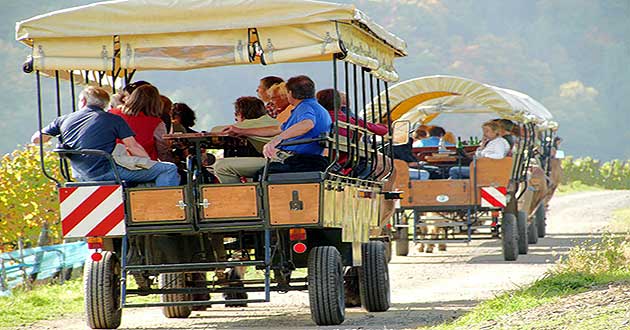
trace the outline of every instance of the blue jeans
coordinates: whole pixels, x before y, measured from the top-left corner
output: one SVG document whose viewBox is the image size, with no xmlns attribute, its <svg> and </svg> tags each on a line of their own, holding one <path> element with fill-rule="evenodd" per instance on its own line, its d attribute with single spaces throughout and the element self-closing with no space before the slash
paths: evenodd
<svg viewBox="0 0 630 330">
<path fill-rule="evenodd" d="M 121 179 L 130 183 L 142 183 L 155 181 L 156 186 L 178 186 L 180 183 L 180 177 L 177 171 L 177 167 L 175 164 L 167 162 L 158 162 L 149 169 L 135 170 L 129 170 L 118 165 L 116 166 Z M 115 181 L 114 171 L 111 171 L 100 176 L 88 178 L 91 181 Z"/>
<path fill-rule="evenodd" d="M 455 167 L 451 167 L 449 171 L 449 175 L 451 179 L 463 179 L 470 178 L 470 168 L 467 166 L 453 166 Z"/>
<path fill-rule="evenodd" d="M 409 174 L 410 180 L 428 180 L 430 176 L 430 174 L 428 171 L 424 170 L 423 170 L 412 168 L 409 169 Z"/>
</svg>

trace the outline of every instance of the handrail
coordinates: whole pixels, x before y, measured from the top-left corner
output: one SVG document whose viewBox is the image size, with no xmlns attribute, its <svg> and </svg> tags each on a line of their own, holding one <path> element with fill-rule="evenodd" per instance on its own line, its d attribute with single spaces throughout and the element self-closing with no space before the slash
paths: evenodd
<svg viewBox="0 0 630 330">
<path fill-rule="evenodd" d="M 83 155 L 102 156 L 106 158 L 109 162 L 112 169 L 114 173 L 116 184 L 123 184 L 121 179 L 115 162 L 111 154 L 106 152 L 102 150 L 94 149 L 73 149 L 57 148 L 52 151 L 57 153 L 61 156 L 74 155 Z"/>
</svg>

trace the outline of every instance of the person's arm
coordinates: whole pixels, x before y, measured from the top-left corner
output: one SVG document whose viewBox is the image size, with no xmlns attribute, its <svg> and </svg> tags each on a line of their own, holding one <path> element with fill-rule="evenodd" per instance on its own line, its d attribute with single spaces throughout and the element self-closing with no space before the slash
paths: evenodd
<svg viewBox="0 0 630 330">
<path fill-rule="evenodd" d="M 153 137 L 154 137 L 156 148 L 158 154 L 158 158 L 162 161 L 167 161 L 172 162 L 173 158 L 170 152 L 168 143 L 164 140 L 163 135 L 166 134 L 166 126 L 164 122 L 162 122 L 155 128 Z"/>
<path fill-rule="evenodd" d="M 41 139 L 43 143 L 45 143 L 49 141 L 52 137 L 53 136 L 42 133 L 40 135 L 40 132 L 36 132 L 32 135 L 31 140 L 31 142 L 34 144 L 39 144 Z"/>
<path fill-rule="evenodd" d="M 130 137 L 124 138 L 121 140 L 129 152 L 132 156 L 136 156 L 150 158 L 150 157 L 143 147 L 141 146 L 133 136 L 128 136 Z"/>
<path fill-rule="evenodd" d="M 221 133 L 226 133 L 230 135 L 243 136 L 250 136 L 269 137 L 276 136 L 282 132 L 279 126 L 273 126 L 250 128 L 240 128 L 234 125 L 230 125 L 223 129 Z"/>
<path fill-rule="evenodd" d="M 305 119 L 293 125 L 284 131 L 283 131 L 275 137 L 268 143 L 264 146 L 263 151 L 264 157 L 271 158 L 275 157 L 277 151 L 276 149 L 277 145 L 281 143 L 284 140 L 300 136 L 305 134 L 315 127 L 314 122 L 310 119 Z"/>
</svg>

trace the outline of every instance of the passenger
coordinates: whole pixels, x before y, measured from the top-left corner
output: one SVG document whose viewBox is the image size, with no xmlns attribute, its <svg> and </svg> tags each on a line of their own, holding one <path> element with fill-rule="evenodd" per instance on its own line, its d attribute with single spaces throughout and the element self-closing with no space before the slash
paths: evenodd
<svg viewBox="0 0 630 330">
<path fill-rule="evenodd" d="M 259 128 L 270 127 L 278 128 L 281 124 L 277 120 L 268 115 L 264 105 L 263 101 L 255 97 L 250 96 L 240 97 L 234 102 L 236 124 L 234 124 L 232 128 L 228 129 L 231 126 L 216 126 L 210 131 L 215 132 L 228 131 L 235 135 L 240 135 L 235 133 L 233 133 L 239 129 Z M 262 154 L 262 147 L 272 139 L 270 137 L 248 136 L 248 140 L 257 151 Z"/>
<path fill-rule="evenodd" d="M 147 152 L 152 160 L 171 160 L 169 149 L 162 136 L 167 133 L 166 127 L 161 118 L 162 112 L 162 102 L 158 89 L 151 85 L 144 85 L 137 88 L 124 100 L 126 102 L 119 108 L 110 109 L 110 113 L 117 115 L 123 118 L 135 133 L 136 139 L 143 147 Z"/>
<path fill-rule="evenodd" d="M 283 141 L 318 138 L 323 133 L 329 133 L 331 124 L 330 117 L 324 108 L 315 101 L 315 84 L 308 76 L 296 76 L 287 81 L 289 103 L 295 106 L 288 120 L 280 127 L 268 127 L 243 129 L 230 126 L 224 131 L 245 136 L 252 136 L 275 137 L 263 147 L 263 155 L 279 165 L 287 165 L 290 170 L 291 164 L 302 165 L 301 170 L 323 170 L 327 164 L 326 159 L 321 156 L 324 148 L 317 142 L 308 143 L 291 146 L 277 147 Z M 260 169 L 264 167 L 266 162 L 265 158 L 247 157 L 239 158 L 226 158 L 218 160 L 215 166 L 215 173 L 221 183 L 239 183 L 241 176 L 253 178 Z"/>
<path fill-rule="evenodd" d="M 115 147 L 117 139 L 121 140 L 131 156 L 150 158 L 149 155 L 134 137 L 134 133 L 127 123 L 121 117 L 104 111 L 110 100 L 109 94 L 102 88 L 90 86 L 84 89 L 79 96 L 80 110 L 76 112 L 59 117 L 39 132 L 35 132 L 30 140 L 34 143 L 39 143 L 40 139 L 45 142 L 56 136 L 62 141 L 64 148 L 77 150 L 84 149 L 98 149 L 111 154 Z M 179 177 L 176 166 L 172 163 L 160 162 L 150 162 L 147 169 L 130 170 L 119 165 L 116 166 L 121 179 L 133 183 L 138 183 L 155 181 L 157 186 L 174 186 L 179 184 Z M 82 155 L 70 155 L 73 177 L 81 181 L 111 181 L 115 179 L 114 173 L 105 157 Z"/>
<path fill-rule="evenodd" d="M 258 97 L 265 103 L 265 107 L 269 113 L 271 117 L 276 118 L 278 113 L 275 112 L 275 108 L 269 97 L 268 91 L 271 86 L 284 82 L 282 78 L 275 76 L 267 76 L 260 79 L 259 85 L 256 90 Z"/>
<path fill-rule="evenodd" d="M 499 125 L 500 130 L 499 134 L 507 141 L 511 150 L 514 146 L 515 140 L 514 141 L 513 131 L 515 131 L 515 127 L 516 125 L 511 120 L 505 119 L 497 119 L 493 120 L 496 121 Z"/>
<path fill-rule="evenodd" d="M 422 141 L 418 144 L 420 148 L 421 147 L 439 146 L 440 141 L 446 133 L 444 129 L 442 127 L 438 126 L 433 126 L 429 131 L 429 137 L 425 139 L 421 140 Z M 447 146 L 453 146 L 453 144 L 447 143 L 444 144 Z"/>
<path fill-rule="evenodd" d="M 171 108 L 171 113 L 172 133 L 178 132 L 183 133 L 197 133 L 197 131 L 191 128 L 195 125 L 196 120 L 196 116 L 194 111 L 190 107 L 184 103 L 174 103 Z"/>
<path fill-rule="evenodd" d="M 510 151 L 510 148 L 507 140 L 501 137 L 499 124 L 495 121 L 490 121 L 482 124 L 483 137 L 480 145 L 475 153 L 475 157 L 480 158 L 502 159 L 507 156 Z M 452 167 L 449 171 L 450 179 L 464 179 L 470 177 L 470 168 L 466 166 L 458 166 L 456 167 Z"/>
<path fill-rule="evenodd" d="M 171 115 L 172 101 L 167 97 L 163 95 L 160 95 L 160 96 L 162 103 L 162 110 L 160 118 L 161 118 L 164 123 L 166 128 L 166 132 L 170 132 L 172 124 L 171 119 Z"/>
<path fill-rule="evenodd" d="M 452 132 L 449 131 L 444 134 L 443 139 L 445 141 L 446 145 L 455 145 L 457 142 L 456 138 L 453 132 Z"/>
<path fill-rule="evenodd" d="M 273 109 L 273 113 L 275 113 L 275 117 L 280 123 L 281 124 L 287 121 L 291 113 L 294 108 L 294 106 L 289 103 L 288 98 L 288 92 L 286 87 L 286 83 L 282 82 L 273 85 L 269 88 L 267 92 L 270 98 Z"/>
<path fill-rule="evenodd" d="M 419 125 L 414 132 L 413 137 L 413 148 L 416 148 L 421 147 L 422 143 L 421 141 L 429 137 L 429 131 L 431 128 L 431 126 L 423 125 Z"/>
</svg>

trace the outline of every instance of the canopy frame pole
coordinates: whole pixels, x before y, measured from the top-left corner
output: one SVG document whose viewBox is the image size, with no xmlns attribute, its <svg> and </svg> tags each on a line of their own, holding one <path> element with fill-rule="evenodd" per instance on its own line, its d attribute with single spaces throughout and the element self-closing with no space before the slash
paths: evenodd
<svg viewBox="0 0 630 330">
<path fill-rule="evenodd" d="M 119 36 L 114 34 L 113 39 L 113 47 L 114 53 L 112 57 L 112 71 L 111 69 L 112 84 L 111 89 L 112 87 L 112 94 L 116 94 L 116 81 L 120 73 L 121 69 L 119 66 L 117 69 L 116 65 L 117 61 L 115 60 L 120 58 L 120 43 Z"/>
<path fill-rule="evenodd" d="M 72 112 L 76 112 L 77 110 L 76 103 L 75 92 L 74 77 L 73 70 L 71 70 L 69 71 L 70 79 L 70 88 L 72 107 Z"/>
<path fill-rule="evenodd" d="M 376 134 L 370 134 L 372 151 L 370 154 L 370 158 L 369 163 L 371 167 L 370 171 L 368 175 L 369 178 L 374 178 L 374 174 L 376 171 L 377 158 L 378 156 L 377 147 Z M 374 77 L 370 72 L 369 77 L 370 100 L 374 100 L 374 87 L 373 83 Z M 376 118 L 375 111 L 375 106 L 373 101 L 369 103 L 371 103 L 371 121 L 374 122 Z M 366 116 L 363 120 L 367 120 Z"/>
<path fill-rule="evenodd" d="M 346 98 L 346 106 L 344 110 L 346 120 L 345 122 L 349 124 L 350 122 L 350 105 L 351 103 L 349 81 L 349 63 L 346 61 L 344 61 L 344 83 Z M 352 152 L 350 136 L 349 132 L 349 128 L 350 127 L 346 126 L 346 148 L 347 146 L 346 155 L 346 160 L 342 166 L 342 169 L 347 168 L 352 162 Z"/>
<path fill-rule="evenodd" d="M 333 118 L 333 131 L 335 135 L 334 141 L 331 140 L 328 145 L 329 153 L 329 164 L 325 171 L 325 175 L 338 163 L 339 157 L 339 119 L 338 112 L 337 108 L 341 105 L 336 102 L 341 101 L 336 99 L 333 94 L 333 106 L 334 111 Z M 333 69 L 333 93 L 338 91 L 338 77 L 337 60 L 337 56 L 333 55 L 332 61 Z"/>
<path fill-rule="evenodd" d="M 56 109 L 57 117 L 60 117 L 62 113 L 61 106 L 60 84 L 59 75 L 59 71 L 55 69 L 55 76 L 56 98 Z M 66 157 L 60 157 L 59 162 L 59 169 L 62 176 L 67 182 L 72 181 L 69 171 L 69 167 L 65 158 Z M 59 141 L 63 144 L 62 136 L 60 134 Z"/>
<path fill-rule="evenodd" d="M 37 97 L 38 119 L 38 124 L 39 146 L 39 150 L 41 170 L 46 177 L 52 181 L 54 181 L 57 187 L 61 186 L 60 182 L 49 174 L 46 169 L 45 164 L 44 151 L 42 131 L 43 125 L 42 104 L 41 81 L 40 76 L 40 72 L 38 69 L 36 72 L 36 83 Z"/>
<path fill-rule="evenodd" d="M 366 89 L 366 82 L 365 78 L 366 68 L 362 68 L 361 73 L 361 92 L 362 98 L 363 120 L 363 125 L 364 132 L 362 138 L 363 145 L 365 149 L 365 168 L 368 168 L 370 165 L 370 161 L 369 163 L 371 153 L 369 149 L 368 140 L 372 133 L 368 130 L 367 119 L 367 112 Z M 365 176 L 366 179 L 370 176 Z"/>
<path fill-rule="evenodd" d="M 382 124 L 383 118 L 383 111 L 381 101 L 381 89 L 380 85 L 381 81 L 379 78 L 376 78 L 376 88 L 378 107 L 378 112 L 379 124 Z M 380 145 L 382 157 L 382 164 L 385 165 L 386 161 L 385 150 L 385 138 L 383 137 Z M 375 175 L 376 179 L 380 178 L 386 171 L 385 166 Z M 379 161 L 378 153 L 376 159 L 377 160 L 376 164 L 378 165 Z"/>
<path fill-rule="evenodd" d="M 391 108 L 389 96 L 389 89 L 388 82 L 384 80 L 385 96 L 386 100 L 387 122 L 388 131 L 387 138 L 389 146 L 388 153 L 389 159 L 386 158 L 384 149 L 383 154 L 384 161 L 389 160 L 389 164 L 390 166 L 386 175 L 382 178 L 385 180 L 389 179 L 393 172 L 394 168 L 393 145 L 392 119 L 391 112 Z"/>
<path fill-rule="evenodd" d="M 358 86 L 357 65 L 352 62 L 353 74 L 353 83 L 354 109 L 354 113 L 356 118 L 355 123 L 354 134 L 352 134 L 352 142 L 354 150 L 352 160 L 353 176 L 358 177 L 357 167 L 360 163 L 360 144 L 359 140 L 358 119 L 359 103 L 358 90 Z M 352 121 L 350 117 L 348 117 L 348 122 L 351 123 Z M 350 128 L 348 128 L 348 134 L 350 134 Z"/>
</svg>

